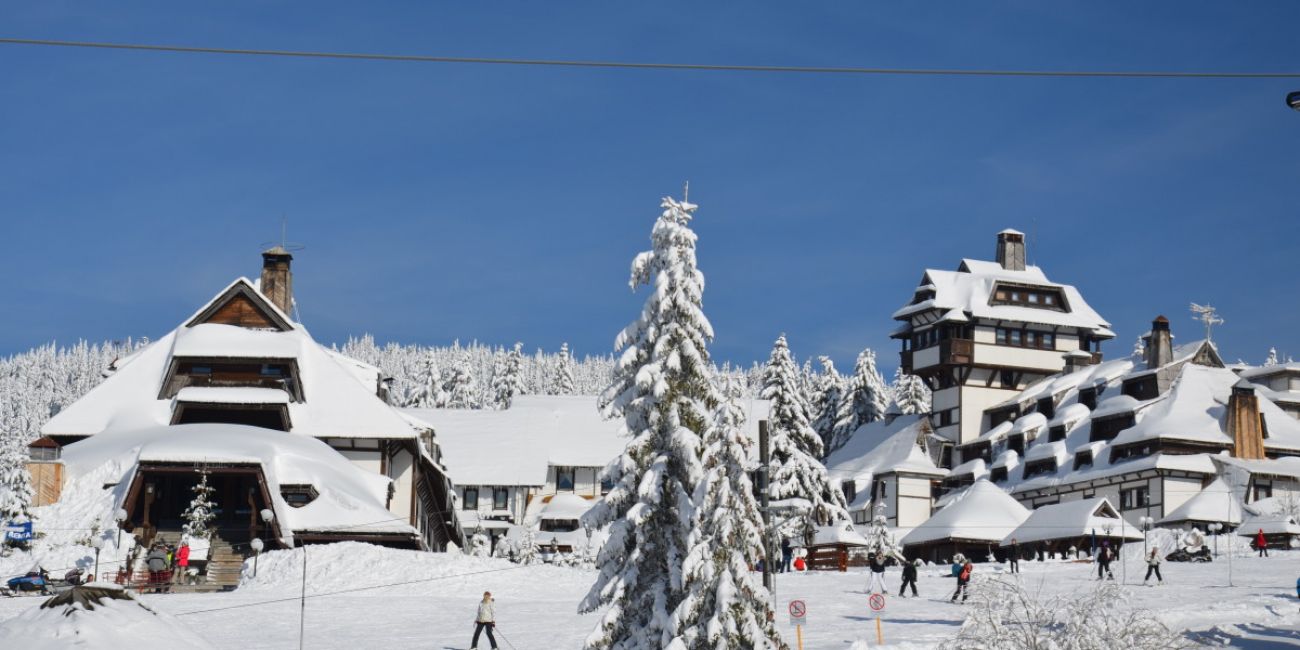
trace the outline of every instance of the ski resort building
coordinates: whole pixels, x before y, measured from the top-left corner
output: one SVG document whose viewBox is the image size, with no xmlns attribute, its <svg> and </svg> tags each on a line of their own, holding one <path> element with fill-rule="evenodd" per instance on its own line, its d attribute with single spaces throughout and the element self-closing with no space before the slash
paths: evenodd
<svg viewBox="0 0 1300 650">
<path fill-rule="evenodd" d="M 969 444 L 984 431 L 1003 422 L 985 411 L 1043 378 L 1074 367 L 1101 362 L 1101 342 L 1115 337 L 1108 323 L 1088 305 L 1075 287 L 1050 281 L 1040 268 L 1028 264 L 1024 234 L 1006 229 L 997 235 L 996 262 L 963 259 L 955 271 L 927 269 L 909 302 L 892 315 L 902 323 L 890 336 L 902 342 L 901 363 L 904 372 L 922 377 L 932 391 L 932 422 L 937 434 L 954 447 Z M 970 460 L 962 456 L 949 459 L 950 450 L 942 458 L 945 466 Z"/>
<path fill-rule="evenodd" d="M 376 369 L 345 357 L 317 343 L 293 316 L 291 254 L 280 246 L 264 252 L 261 280 L 236 279 L 169 333 L 130 357 L 114 361 L 109 378 L 52 418 L 41 431 L 46 438 L 59 446 L 69 482 L 113 461 L 122 473 L 104 478 L 114 497 L 106 515 L 122 508 L 127 517 L 118 524 L 145 540 L 178 537 L 182 517 L 200 473 L 209 477 L 218 506 L 217 533 L 228 544 L 261 537 L 274 547 L 349 539 L 437 551 L 461 539 L 451 489 L 439 460 L 440 451 L 430 429 L 418 427 L 385 402 L 383 375 Z"/>
<path fill-rule="evenodd" d="M 938 468 L 929 452 L 933 430 L 925 415 L 901 415 L 866 424 L 859 428 L 844 446 L 832 453 L 825 461 L 832 482 L 838 483 L 845 494 L 853 522 L 857 524 L 868 524 L 878 512 L 876 506 L 882 504 L 886 507 L 880 511 L 890 527 L 909 529 L 919 525 L 930 517 L 934 501 L 949 470 Z"/>
</svg>

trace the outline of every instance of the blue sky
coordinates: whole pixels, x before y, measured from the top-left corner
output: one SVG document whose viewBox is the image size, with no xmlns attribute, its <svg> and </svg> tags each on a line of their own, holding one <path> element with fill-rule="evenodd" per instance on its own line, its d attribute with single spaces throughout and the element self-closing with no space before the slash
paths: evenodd
<svg viewBox="0 0 1300 650">
<path fill-rule="evenodd" d="M 257 273 L 259 244 L 277 239 L 282 216 L 289 220 L 289 239 L 307 244 L 296 258 L 296 290 L 304 321 L 323 342 L 368 332 L 382 340 L 442 344 L 455 339 L 604 353 L 643 300 L 626 286 L 630 258 L 646 247 L 659 199 L 691 181 L 708 313 L 716 326 L 715 358 L 743 363 L 765 359 L 774 336 L 785 331 L 799 357 L 829 353 L 845 371 L 861 347 L 877 347 L 887 368 L 897 363 L 890 313 L 908 299 L 924 267 L 954 268 L 962 257 L 991 258 L 995 231 L 1012 226 L 1030 234 L 1030 257 L 1055 280 L 1075 284 L 1120 334 L 1105 351 L 1124 355 L 1156 314 L 1167 314 L 1184 341 L 1200 335 L 1186 303 L 1212 302 L 1228 320 L 1216 336 L 1226 357 L 1260 361 L 1271 344 L 1300 358 L 1297 244 L 1300 240 L 1300 116 L 1282 103 L 1300 80 L 1097 80 L 809 76 L 556 69 L 296 60 L 0 46 L 0 274 L 0 355 L 46 342 L 162 335 L 237 275 Z M 8 3 L 0 8 L 3 36 L 243 47 L 479 56 L 802 65 L 1097 69 L 1296 70 L 1297 3 L 1142 3 L 619 3 L 563 3 L 169 3 Z"/>
</svg>

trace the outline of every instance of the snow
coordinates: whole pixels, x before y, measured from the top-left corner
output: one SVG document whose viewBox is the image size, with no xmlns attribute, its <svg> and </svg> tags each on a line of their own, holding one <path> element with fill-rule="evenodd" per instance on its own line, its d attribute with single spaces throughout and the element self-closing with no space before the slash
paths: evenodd
<svg viewBox="0 0 1300 650">
<path fill-rule="evenodd" d="M 177 328 L 171 353 L 175 358 L 230 358 L 253 359 L 297 359 L 302 352 L 301 337 L 288 332 L 252 329 L 233 325 L 210 323 L 203 323 L 188 327 Z"/>
<path fill-rule="evenodd" d="M 591 508 L 593 502 L 573 494 L 556 494 L 545 504 L 540 514 L 540 519 L 578 519 Z"/>
<path fill-rule="evenodd" d="M 1243 514 L 1241 500 L 1233 492 L 1224 478 L 1220 476 L 1157 523 L 1162 525 L 1186 522 L 1218 522 L 1233 525 L 1241 524 Z"/>
<path fill-rule="evenodd" d="M 286 391 L 275 388 L 245 387 L 201 387 L 191 386 L 180 389 L 175 399 L 179 402 L 239 404 L 289 404 L 290 396 Z"/>
<path fill-rule="evenodd" d="M 112 430 L 66 447 L 63 458 L 70 483 L 84 476 L 94 476 L 101 486 L 108 482 L 116 485 L 113 504 L 100 512 L 111 513 L 119 507 L 135 470 L 141 462 L 196 462 L 258 465 L 262 469 L 285 543 L 290 543 L 295 532 L 326 532 L 345 528 L 351 532 L 413 532 L 407 524 L 398 522 L 385 506 L 390 480 L 356 467 L 319 439 L 242 425 L 205 423 L 129 430 Z M 290 507 L 279 494 L 282 484 L 307 484 L 315 487 L 320 496 L 302 507 Z M 111 477 L 102 477 L 96 472 L 107 465 L 115 470 Z"/>
<path fill-rule="evenodd" d="M 926 415 L 909 415 L 896 417 L 893 421 L 879 420 L 859 427 L 847 443 L 828 457 L 825 464 L 832 479 L 840 481 L 855 480 L 868 485 L 875 475 L 893 472 L 904 472 L 939 477 L 946 476 L 948 472 L 935 466 L 923 449 L 917 444 L 918 436 L 927 430 Z"/>
<path fill-rule="evenodd" d="M 1015 530 L 1005 535 L 1001 540 L 1001 545 L 1008 545 L 1013 537 L 1023 544 L 1039 541 L 1078 537 L 1093 534 L 1117 538 L 1142 540 L 1143 534 L 1121 517 L 1111 517 L 1098 514 L 1109 508 L 1111 512 L 1116 512 L 1106 498 L 1094 498 L 1042 506 L 1033 511 Z M 1111 527 L 1110 533 L 1104 532 L 1107 526 Z"/>
<path fill-rule="evenodd" d="M 1030 514 L 1028 510 L 1011 496 L 988 481 L 981 479 L 965 490 L 960 497 L 956 498 L 901 540 L 903 546 L 948 539 L 998 541 L 1022 524 Z"/>
<path fill-rule="evenodd" d="M 105 592 L 119 596 L 92 598 L 87 601 L 50 607 L 35 606 L 0 624 L 0 647 L 28 650 L 61 650 L 67 648 L 90 650 L 119 650 L 123 648 L 182 648 L 201 650 L 216 648 L 184 623 L 169 614 L 157 612 L 114 585 L 94 583 L 87 588 L 78 588 L 86 593 Z"/>
</svg>

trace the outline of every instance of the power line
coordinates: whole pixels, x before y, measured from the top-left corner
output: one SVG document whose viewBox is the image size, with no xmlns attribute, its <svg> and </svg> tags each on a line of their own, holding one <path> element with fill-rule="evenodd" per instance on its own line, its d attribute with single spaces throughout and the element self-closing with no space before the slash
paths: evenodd
<svg viewBox="0 0 1300 650">
<path fill-rule="evenodd" d="M 475 64 L 553 67 L 725 72 L 918 76 L 1039 77 L 1072 78 L 1170 78 L 1213 79 L 1300 79 L 1300 72 L 1198 71 L 1149 70 L 1145 71 L 1097 70 L 1043 70 L 863 67 L 676 63 L 596 60 L 531 59 L 488 57 L 469 57 L 370 53 L 231 48 L 39 39 L 0 38 L 0 44 L 47 46 L 176 53 L 205 54 L 430 63 Z"/>
</svg>

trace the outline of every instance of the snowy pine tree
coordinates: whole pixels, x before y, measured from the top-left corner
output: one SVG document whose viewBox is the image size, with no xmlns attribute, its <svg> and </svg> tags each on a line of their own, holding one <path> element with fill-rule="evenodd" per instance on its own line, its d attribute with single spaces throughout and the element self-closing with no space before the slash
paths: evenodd
<svg viewBox="0 0 1300 650">
<path fill-rule="evenodd" d="M 762 398 L 769 400 L 771 435 L 770 496 L 774 499 L 806 499 L 810 506 L 804 524 L 826 524 L 838 519 L 847 519 L 846 505 L 842 491 L 831 486 L 826 469 L 819 460 L 823 453 L 822 442 L 810 425 L 807 410 L 799 386 L 798 370 L 790 354 L 785 336 L 781 335 L 776 341 L 765 371 Z"/>
<path fill-rule="evenodd" d="M 539 548 L 534 531 L 528 526 L 524 526 L 524 532 L 516 547 L 514 560 L 521 564 L 530 565 L 540 563 Z"/>
<path fill-rule="evenodd" d="M 480 407 L 477 384 L 467 358 L 462 358 L 455 366 L 445 389 L 448 395 L 447 406 L 451 408 L 470 409 Z"/>
<path fill-rule="evenodd" d="M 1278 353 L 1275 347 L 1270 347 L 1268 355 L 1263 364 L 1266 367 L 1276 366 L 1280 364 Z"/>
<path fill-rule="evenodd" d="M 660 650 L 674 637 L 673 612 L 684 597 L 683 566 L 694 516 L 692 494 L 701 477 L 699 435 L 709 423 L 709 412 L 719 401 L 706 348 L 714 333 L 702 310 L 703 277 L 696 265 L 696 236 L 689 226 L 696 206 L 665 197 L 662 212 L 651 231 L 652 250 L 639 254 L 632 263 L 630 286 L 634 289 L 643 284 L 653 287 L 638 317 L 619 334 L 614 345 L 620 353 L 613 383 L 600 397 L 601 410 L 608 416 L 622 416 L 624 429 L 631 439 L 622 455 L 607 466 L 603 474 L 614 485 L 583 518 L 584 526 L 594 529 L 609 525 L 609 534 L 596 560 L 599 576 L 578 608 L 584 614 L 608 606 L 583 646 L 588 650 Z"/>
<path fill-rule="evenodd" d="M 415 392 L 411 399 L 407 401 L 407 405 L 419 408 L 441 408 L 447 406 L 448 396 L 443 387 L 443 380 L 434 355 L 431 351 L 424 355 L 420 365 L 419 371 L 415 378 Z"/>
<path fill-rule="evenodd" d="M 738 381 L 727 381 L 723 390 L 726 396 L 704 437 L 703 468 L 705 473 L 695 492 L 696 515 L 694 528 L 689 537 L 690 550 L 684 564 L 686 595 L 673 615 L 677 634 L 669 650 L 710 650 L 720 648 L 771 650 L 787 648 L 774 624 L 774 603 L 759 576 L 750 569 L 763 555 L 763 524 L 746 467 L 751 443 L 744 431 L 745 415 L 739 403 L 741 391 Z"/>
<path fill-rule="evenodd" d="M 830 449 L 839 406 L 843 398 L 845 383 L 843 377 L 837 372 L 831 359 L 822 355 L 819 359 L 822 370 L 812 402 L 810 415 L 812 419 L 811 425 L 822 441 L 824 450 Z"/>
<path fill-rule="evenodd" d="M 877 420 L 883 417 L 888 406 L 888 388 L 875 365 L 875 353 L 868 348 L 858 355 L 853 377 L 849 380 L 847 390 L 837 415 L 832 444 L 827 453 L 833 452 L 845 443 L 860 426 Z"/>
<path fill-rule="evenodd" d="M 216 518 L 215 509 L 217 504 L 212 500 L 213 487 L 208 484 L 208 471 L 200 470 L 200 481 L 191 489 L 195 496 L 181 516 L 186 522 L 182 527 L 184 534 L 192 538 L 209 540 L 214 531 L 210 527 L 211 522 Z"/>
<path fill-rule="evenodd" d="M 895 370 L 894 380 L 891 387 L 894 402 L 898 405 L 899 412 L 905 415 L 925 414 L 930 412 L 931 404 L 931 392 L 922 379 L 916 376 L 903 373 L 902 368 L 900 367 Z"/>
<path fill-rule="evenodd" d="M 28 455 L 22 440 L 16 433 L 9 433 L 0 438 L 0 525 L 8 521 L 22 521 L 28 516 L 34 494 L 29 473 L 26 466 Z"/>
<path fill-rule="evenodd" d="M 517 342 L 501 363 L 499 374 L 494 373 L 492 380 L 493 403 L 496 408 L 502 410 L 509 409 L 515 397 L 522 394 L 522 367 L 523 363 L 522 344 Z"/>
<path fill-rule="evenodd" d="M 562 344 L 555 367 L 554 374 L 551 384 L 550 394 L 563 395 L 574 394 L 573 362 L 567 342 Z"/>
</svg>

